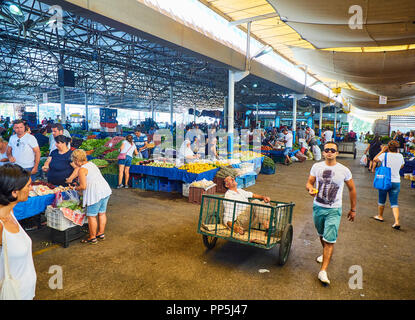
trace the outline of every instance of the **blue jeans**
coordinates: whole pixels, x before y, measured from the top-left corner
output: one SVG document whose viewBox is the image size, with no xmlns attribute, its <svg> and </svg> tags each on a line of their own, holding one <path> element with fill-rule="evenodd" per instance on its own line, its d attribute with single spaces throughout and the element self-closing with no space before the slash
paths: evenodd
<svg viewBox="0 0 415 320">
<path fill-rule="evenodd" d="M 392 188 L 388 190 L 379 190 L 378 205 L 381 206 L 385 206 L 387 197 L 387 194 L 389 194 L 389 199 L 391 207 L 392 208 L 398 208 L 398 198 L 400 190 L 400 183 L 392 183 Z"/>
<path fill-rule="evenodd" d="M 35 174 L 31 175 L 31 179 L 32 181 L 33 182 L 39 179 L 40 178 L 41 172 L 40 173 L 38 169 L 38 172 Z M 29 168 L 24 168 L 24 170 L 28 171 L 30 174 L 33 169 L 33 167 Z"/>
<path fill-rule="evenodd" d="M 126 167 L 130 167 L 132 163 L 132 157 L 127 155 L 126 158 L 127 159 L 122 159 L 118 160 L 118 164 L 121 165 L 125 165 Z"/>
</svg>

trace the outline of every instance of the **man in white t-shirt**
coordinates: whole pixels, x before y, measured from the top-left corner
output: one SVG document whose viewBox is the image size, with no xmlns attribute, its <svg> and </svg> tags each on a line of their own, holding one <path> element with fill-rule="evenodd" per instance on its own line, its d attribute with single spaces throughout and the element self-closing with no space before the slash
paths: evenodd
<svg viewBox="0 0 415 320">
<path fill-rule="evenodd" d="M 32 180 L 35 180 L 35 176 L 38 171 L 38 167 L 40 160 L 40 149 L 37 142 L 36 138 L 32 135 L 27 132 L 24 122 L 22 120 L 18 120 L 14 122 L 13 127 L 15 134 L 11 136 L 9 142 L 7 151 L 7 155 L 10 162 L 19 165 L 23 168 L 30 172 L 32 176 Z"/>
<path fill-rule="evenodd" d="M 223 222 L 227 227 L 232 228 L 233 223 L 234 232 L 244 235 L 245 230 L 249 229 L 250 211 L 250 205 L 224 200 L 224 211 Z M 255 200 L 251 203 L 266 204 L 270 203 L 270 198 L 265 196 L 254 194 L 254 193 L 237 188 L 237 183 L 233 177 L 229 176 L 224 179 L 225 186 L 228 190 L 225 194 L 225 199 L 234 200 L 245 202 L 249 202 L 249 198 L 255 198 L 263 201 L 263 202 Z M 270 216 L 266 209 L 261 212 L 262 213 L 256 212 L 260 210 L 253 210 L 252 217 L 251 226 L 258 222 L 266 229 L 268 229 Z M 256 209 L 254 205 L 252 209 Z"/>
<path fill-rule="evenodd" d="M 323 255 L 317 258 L 318 263 L 322 263 L 318 278 L 323 284 L 330 284 L 327 274 L 327 270 L 333 251 L 334 243 L 336 242 L 342 213 L 342 197 L 344 184 L 346 184 L 349 190 L 351 208 L 348 214 L 349 221 L 354 221 L 356 210 L 356 191 L 351 172 L 348 168 L 336 161 L 338 153 L 338 145 L 334 142 L 327 142 L 324 146 L 323 154 L 325 161 L 314 164 L 310 172 L 306 188 L 310 195 L 314 197 L 313 210 L 313 219 L 323 247 Z M 313 188 L 315 184 L 317 188 Z"/>
<path fill-rule="evenodd" d="M 287 128 L 284 128 L 283 131 L 284 136 L 283 137 L 283 141 L 285 144 L 285 148 L 284 152 L 285 160 L 284 164 L 286 165 L 290 165 L 291 163 L 290 156 L 289 158 L 289 153 L 292 152 L 293 144 L 293 134 L 290 132 L 289 132 Z"/>
<path fill-rule="evenodd" d="M 333 131 L 329 130 L 331 129 L 327 127 L 323 134 L 324 140 L 324 142 L 329 142 L 333 141 Z"/>
<path fill-rule="evenodd" d="M 56 149 L 57 149 L 56 145 L 55 138 L 60 135 L 63 135 L 67 137 L 71 138 L 71 136 L 69 132 L 65 129 L 64 129 L 62 124 L 58 123 L 56 123 L 51 126 L 52 133 L 49 137 L 49 154 Z M 69 150 L 71 148 L 70 144 L 69 142 L 68 146 Z"/>
</svg>

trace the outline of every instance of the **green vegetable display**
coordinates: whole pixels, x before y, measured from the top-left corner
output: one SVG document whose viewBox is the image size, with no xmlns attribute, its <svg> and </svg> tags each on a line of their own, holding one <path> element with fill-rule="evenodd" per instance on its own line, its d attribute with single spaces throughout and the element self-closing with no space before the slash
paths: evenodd
<svg viewBox="0 0 415 320">
<path fill-rule="evenodd" d="M 68 200 L 64 200 L 56 207 L 61 208 L 67 208 L 73 210 L 80 210 L 82 209 L 80 205 L 79 205 L 77 201 Z"/>
<path fill-rule="evenodd" d="M 229 166 L 227 167 L 223 167 L 217 172 L 216 177 L 221 178 L 227 178 L 225 177 L 230 176 L 234 178 L 238 175 L 236 170 L 233 167 Z"/>
<path fill-rule="evenodd" d="M 91 155 L 93 157 L 98 157 L 102 155 L 104 151 L 108 150 L 110 148 L 108 148 L 104 146 L 100 146 L 98 147 L 97 147 Z"/>
<path fill-rule="evenodd" d="M 133 158 L 132 161 L 132 165 L 138 165 L 139 163 L 140 162 L 145 160 L 146 159 L 138 158 Z"/>
<path fill-rule="evenodd" d="M 106 142 L 105 140 L 95 139 L 90 139 L 84 141 L 79 148 L 84 150 L 87 151 L 93 150 L 98 148 L 99 147 L 103 146 Z"/>
<path fill-rule="evenodd" d="M 101 173 L 104 174 L 112 174 L 117 175 L 119 171 L 118 164 L 116 163 L 112 163 L 105 168 L 101 169 Z"/>
<path fill-rule="evenodd" d="M 105 159 L 117 159 L 119 154 L 121 153 L 117 150 L 116 150 L 114 151 L 113 151 L 107 154 L 106 155 L 104 158 Z"/>
<path fill-rule="evenodd" d="M 269 157 L 265 156 L 264 159 L 263 164 L 262 162 L 262 167 L 267 168 L 273 169 L 275 168 L 275 164 L 273 160 Z"/>
<path fill-rule="evenodd" d="M 109 164 L 108 161 L 101 159 L 95 159 L 91 160 L 91 162 L 98 166 L 107 166 Z"/>
</svg>

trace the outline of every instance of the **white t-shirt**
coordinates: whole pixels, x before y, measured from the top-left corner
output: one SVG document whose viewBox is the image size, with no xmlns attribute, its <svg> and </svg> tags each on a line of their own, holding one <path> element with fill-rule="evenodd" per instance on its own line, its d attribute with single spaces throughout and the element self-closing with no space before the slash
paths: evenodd
<svg viewBox="0 0 415 320">
<path fill-rule="evenodd" d="M 25 133 L 25 135 L 19 139 L 16 134 L 10 137 L 8 146 L 12 148 L 12 155 L 16 160 L 15 164 L 17 164 L 26 169 L 29 168 L 33 168 L 35 163 L 35 154 L 32 148 L 38 147 L 38 143 L 35 137 L 29 133 Z"/>
<path fill-rule="evenodd" d="M 333 135 L 333 131 L 329 130 L 328 130 L 324 132 L 324 137 L 326 142 L 332 141 Z"/>
<path fill-rule="evenodd" d="M 242 213 L 249 205 L 242 204 L 224 200 L 224 214 L 223 223 L 226 224 L 233 221 L 233 216 L 234 208 L 235 206 L 235 221 L 241 212 Z M 249 198 L 253 198 L 253 193 L 242 189 L 237 189 L 237 191 L 228 190 L 225 194 L 224 198 L 227 199 L 241 201 L 245 202 L 249 202 Z"/>
<path fill-rule="evenodd" d="M 288 147 L 291 148 L 293 147 L 293 134 L 290 132 L 289 132 L 285 135 L 284 136 L 284 140 L 286 141 L 285 145 L 288 149 Z"/>
<path fill-rule="evenodd" d="M 8 158 L 7 154 L 7 150 L 8 146 L 6 147 L 6 151 L 3 153 L 0 152 L 0 160 L 7 158 Z M 0 166 L 4 165 L 5 164 L 9 162 L 0 162 Z"/>
<path fill-rule="evenodd" d="M 135 144 L 131 144 L 127 141 L 124 141 L 122 145 L 121 153 L 127 153 L 127 156 L 133 157 L 133 153 L 137 148 Z"/>
<path fill-rule="evenodd" d="M 324 161 L 314 164 L 312 168 L 311 167 L 310 175 L 316 177 L 316 181 L 315 188 L 319 190 L 314 200 L 314 205 L 316 205 L 327 208 L 342 208 L 342 198 L 344 182 L 352 179 L 352 172 L 346 167 L 339 163 L 333 166 L 328 166 Z"/>
<path fill-rule="evenodd" d="M 394 183 L 399 183 L 401 182 L 401 178 L 399 173 L 401 168 L 405 163 L 403 156 L 399 153 L 394 153 L 388 152 L 387 155 L 387 161 L 386 166 L 390 168 L 391 168 L 391 182 Z M 382 165 L 384 165 L 385 153 L 383 153 L 379 156 L 378 160 L 382 161 Z"/>
</svg>

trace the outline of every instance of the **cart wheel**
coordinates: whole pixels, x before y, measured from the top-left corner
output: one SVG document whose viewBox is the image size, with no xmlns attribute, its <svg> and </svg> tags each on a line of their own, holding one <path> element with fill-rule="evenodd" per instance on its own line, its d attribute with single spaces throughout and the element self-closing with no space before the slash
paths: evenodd
<svg viewBox="0 0 415 320">
<path fill-rule="evenodd" d="M 293 234 L 293 228 L 291 224 L 288 224 L 284 229 L 281 240 L 279 250 L 279 257 L 278 262 L 281 266 L 285 264 L 288 259 L 292 242 Z"/>
<path fill-rule="evenodd" d="M 217 240 L 217 238 L 215 237 L 203 235 L 203 242 L 207 249 L 209 249 L 209 250 L 214 248 L 216 244 Z"/>
</svg>

